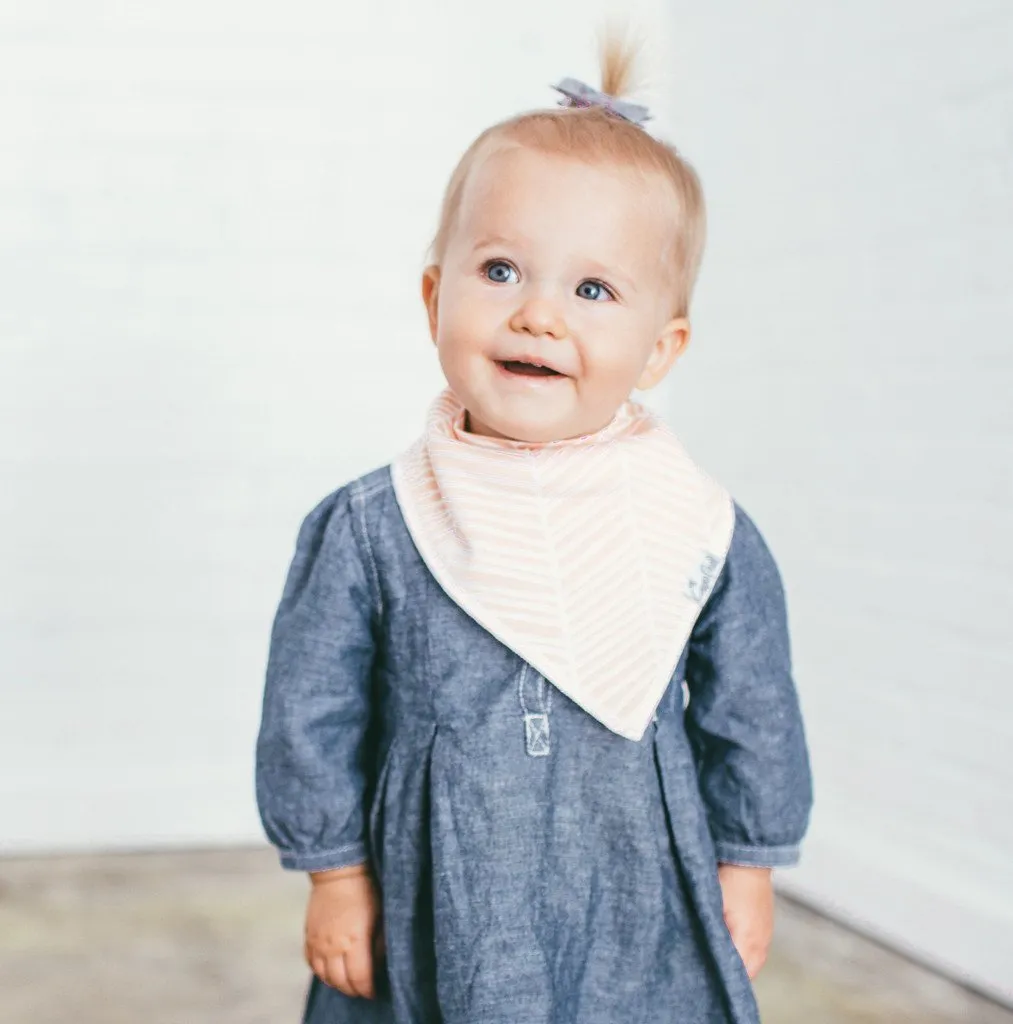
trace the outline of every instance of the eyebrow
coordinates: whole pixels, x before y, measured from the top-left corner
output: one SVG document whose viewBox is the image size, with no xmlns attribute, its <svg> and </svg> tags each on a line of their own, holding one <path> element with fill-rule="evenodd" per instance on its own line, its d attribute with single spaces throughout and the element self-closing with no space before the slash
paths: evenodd
<svg viewBox="0 0 1013 1024">
<path fill-rule="evenodd" d="M 587 260 L 588 266 L 603 277 L 615 279 L 618 283 L 622 284 L 625 290 L 634 292 L 638 291 L 637 285 L 634 277 L 619 267 L 608 267 L 593 260 Z"/>
<path fill-rule="evenodd" d="M 593 272 L 598 274 L 605 278 L 613 278 L 623 285 L 624 289 L 636 292 L 638 289 L 634 277 L 619 267 L 609 267 L 593 259 L 589 259 L 585 261 Z M 508 239 L 500 235 L 493 234 L 480 238 L 473 247 L 472 251 L 476 251 L 493 246 L 508 246 L 516 244 L 523 245 L 524 239 Z"/>
<path fill-rule="evenodd" d="M 473 250 L 476 250 L 496 245 L 508 245 L 515 244 L 513 241 L 499 235 L 488 235 L 481 238 L 473 245 Z"/>
</svg>

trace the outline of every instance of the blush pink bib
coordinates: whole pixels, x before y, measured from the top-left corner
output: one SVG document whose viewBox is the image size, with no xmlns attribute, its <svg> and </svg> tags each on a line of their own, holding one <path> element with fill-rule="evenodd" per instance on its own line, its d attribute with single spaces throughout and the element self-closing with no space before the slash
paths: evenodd
<svg viewBox="0 0 1013 1024">
<path fill-rule="evenodd" d="M 437 582 L 466 613 L 611 731 L 635 741 L 643 736 L 670 681 L 703 604 L 724 563 L 732 536 L 734 509 L 730 495 L 695 465 L 673 433 L 644 406 L 628 400 L 605 429 L 583 437 L 539 444 L 483 437 L 464 431 L 465 408 L 449 388 L 432 404 L 424 434 L 391 464 L 395 494 L 413 542 Z"/>
</svg>

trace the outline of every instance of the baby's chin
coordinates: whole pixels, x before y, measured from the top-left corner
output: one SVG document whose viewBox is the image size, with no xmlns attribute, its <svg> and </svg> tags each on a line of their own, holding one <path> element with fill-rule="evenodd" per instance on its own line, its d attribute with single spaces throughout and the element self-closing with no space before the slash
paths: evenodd
<svg viewBox="0 0 1013 1024">
<path fill-rule="evenodd" d="M 495 435 L 519 442 L 535 444 L 565 440 L 587 435 L 597 429 L 586 426 L 586 417 L 579 416 L 580 410 L 572 406 L 560 408 L 539 407 L 536 403 L 528 401 L 522 404 L 517 402 L 497 403 L 496 409 L 488 409 L 484 417 L 480 407 L 474 414 L 483 428 L 482 432 L 495 431 Z"/>
</svg>

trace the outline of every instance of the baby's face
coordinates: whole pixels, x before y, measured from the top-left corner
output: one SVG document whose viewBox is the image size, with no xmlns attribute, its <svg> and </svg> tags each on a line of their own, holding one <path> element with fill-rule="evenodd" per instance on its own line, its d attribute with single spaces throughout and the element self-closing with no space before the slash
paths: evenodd
<svg viewBox="0 0 1013 1024">
<path fill-rule="evenodd" d="M 432 333 L 447 381 L 468 410 L 472 432 L 527 441 L 550 441 L 591 433 L 605 426 L 634 388 L 650 388 L 662 378 L 689 338 L 687 321 L 673 318 L 671 291 L 662 278 L 661 257 L 670 225 L 659 214 L 662 184 L 652 187 L 630 172 L 583 164 L 517 146 L 488 155 L 470 174 L 441 269 L 428 268 L 422 282 Z M 538 362 L 554 374 L 522 364 Z"/>
</svg>

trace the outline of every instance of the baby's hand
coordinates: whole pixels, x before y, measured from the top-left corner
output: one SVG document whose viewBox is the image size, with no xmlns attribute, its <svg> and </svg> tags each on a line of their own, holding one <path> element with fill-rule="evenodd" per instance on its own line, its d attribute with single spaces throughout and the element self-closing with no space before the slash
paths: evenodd
<svg viewBox="0 0 1013 1024">
<path fill-rule="evenodd" d="M 305 958 L 313 972 L 325 983 L 347 995 L 373 998 L 375 994 L 374 950 L 378 954 L 381 940 L 379 924 L 379 904 L 374 884 L 366 864 L 311 875 L 312 888 L 307 911 L 305 930 Z"/>
<path fill-rule="evenodd" d="M 723 896 L 725 921 L 737 950 L 746 967 L 750 979 L 754 979 L 765 963 L 773 932 L 774 912 L 774 894 L 771 869 L 721 864 L 718 870 Z"/>
</svg>

